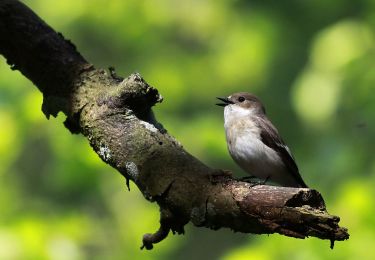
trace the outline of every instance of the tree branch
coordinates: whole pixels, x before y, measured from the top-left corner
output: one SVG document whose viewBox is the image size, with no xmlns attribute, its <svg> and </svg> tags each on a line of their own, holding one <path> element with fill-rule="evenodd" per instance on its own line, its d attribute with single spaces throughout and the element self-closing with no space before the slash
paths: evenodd
<svg viewBox="0 0 375 260">
<path fill-rule="evenodd" d="M 116 75 L 112 68 L 109 73 L 101 69 L 96 69 L 79 54 L 73 44 L 51 28 L 21 2 L 13 0 L 1 0 L 0 5 L 0 52 L 7 60 L 12 69 L 17 69 L 34 83 L 44 95 L 42 111 L 48 117 L 61 111 L 68 117 L 64 125 L 74 133 L 82 133 L 102 160 L 115 168 L 128 180 L 132 180 L 138 187 L 146 199 L 157 202 L 161 208 L 160 229 L 154 234 L 146 234 L 143 238 L 143 247 L 150 249 L 167 236 L 169 231 L 183 233 L 183 227 L 190 221 L 196 226 L 216 229 L 224 227 L 244 233 L 269 234 L 275 233 L 298 238 L 312 236 L 333 241 L 348 239 L 347 229 L 338 226 L 339 218 L 328 214 L 321 196 L 316 190 L 268 186 L 264 185 L 253 186 L 248 183 L 239 181 L 220 170 L 211 169 L 185 151 L 179 143 L 154 118 L 151 107 L 162 100 L 157 90 L 146 83 L 139 74 L 133 74 L 124 79 Z"/>
</svg>

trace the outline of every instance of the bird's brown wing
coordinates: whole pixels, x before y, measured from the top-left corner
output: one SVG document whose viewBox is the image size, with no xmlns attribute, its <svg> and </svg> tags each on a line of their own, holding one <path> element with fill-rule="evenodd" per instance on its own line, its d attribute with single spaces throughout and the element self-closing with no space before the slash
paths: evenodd
<svg viewBox="0 0 375 260">
<path fill-rule="evenodd" d="M 267 118 L 257 117 L 257 123 L 262 126 L 260 128 L 262 129 L 260 135 L 262 142 L 269 147 L 273 149 L 278 153 L 287 169 L 293 176 L 296 181 L 300 186 L 300 187 L 307 188 L 307 186 L 303 180 L 299 172 L 298 168 L 292 155 L 287 145 L 283 141 L 275 127 L 272 124 Z"/>
</svg>

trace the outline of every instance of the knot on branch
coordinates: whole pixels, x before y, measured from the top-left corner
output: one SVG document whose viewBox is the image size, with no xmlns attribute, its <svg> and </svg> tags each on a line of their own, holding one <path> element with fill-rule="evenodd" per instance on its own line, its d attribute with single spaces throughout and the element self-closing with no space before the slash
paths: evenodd
<svg viewBox="0 0 375 260">
<path fill-rule="evenodd" d="M 106 104 L 110 109 L 120 109 L 127 108 L 132 110 L 136 114 L 141 114 L 148 110 L 158 102 L 162 102 L 163 98 L 158 92 L 158 90 L 149 85 L 138 73 L 134 73 L 122 81 L 116 86 L 109 89 L 105 89 L 102 96 L 98 98 L 97 102 L 99 106 Z"/>
</svg>

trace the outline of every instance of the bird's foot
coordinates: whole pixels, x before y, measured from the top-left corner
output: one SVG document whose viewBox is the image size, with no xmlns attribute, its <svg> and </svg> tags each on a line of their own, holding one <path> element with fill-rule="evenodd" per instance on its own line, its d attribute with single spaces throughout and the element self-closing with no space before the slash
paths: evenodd
<svg viewBox="0 0 375 260">
<path fill-rule="evenodd" d="M 250 182 L 252 185 L 249 187 L 254 187 L 260 185 L 265 185 L 270 178 L 270 176 L 268 176 L 263 180 L 262 180 L 255 182 Z M 253 176 L 248 176 L 251 177 Z"/>
<path fill-rule="evenodd" d="M 263 183 L 261 184 L 264 185 L 265 185 L 270 178 L 270 176 L 267 176 Z"/>
</svg>

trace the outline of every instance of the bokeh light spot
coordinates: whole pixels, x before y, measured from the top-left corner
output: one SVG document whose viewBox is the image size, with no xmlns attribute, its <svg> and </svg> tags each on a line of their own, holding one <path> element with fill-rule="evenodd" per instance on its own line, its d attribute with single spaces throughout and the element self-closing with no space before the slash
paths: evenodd
<svg viewBox="0 0 375 260">
<path fill-rule="evenodd" d="M 336 110 L 339 99 L 340 89 L 340 80 L 332 74 L 325 75 L 312 71 L 308 71 L 303 74 L 296 82 L 293 93 L 293 104 L 300 117 L 308 123 L 312 125 L 318 126 L 325 123 L 332 117 Z"/>
<path fill-rule="evenodd" d="M 367 25 L 356 21 L 351 20 L 349 21 L 342 21 L 326 29 L 317 35 L 314 45 L 313 45 L 311 58 L 313 67 L 322 70 L 337 70 L 344 66 L 356 58 L 357 58 L 364 54 L 373 44 L 373 35 Z"/>
</svg>

